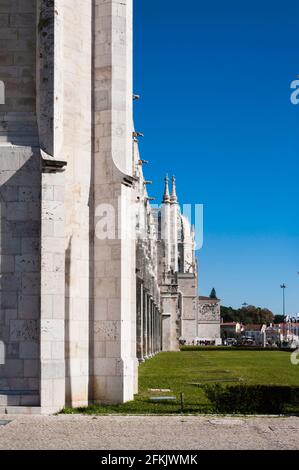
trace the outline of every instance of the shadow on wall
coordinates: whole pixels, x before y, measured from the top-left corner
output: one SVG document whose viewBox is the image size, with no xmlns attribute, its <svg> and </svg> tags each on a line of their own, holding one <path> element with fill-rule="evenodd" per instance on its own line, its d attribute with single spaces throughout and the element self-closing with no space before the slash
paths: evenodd
<svg viewBox="0 0 299 470">
<path fill-rule="evenodd" d="M 82 406 L 92 402 L 94 394 L 93 387 L 94 317 L 93 282 L 93 232 L 92 227 L 94 223 L 90 222 L 89 239 L 89 287 L 87 303 L 81 304 L 80 291 L 77 293 L 78 283 L 77 275 L 79 275 L 76 265 L 78 259 L 76 255 L 78 249 L 77 240 L 73 234 L 69 239 L 65 254 L 65 403 L 67 407 Z M 89 216 L 91 221 L 93 220 L 93 193 L 91 189 L 89 203 Z M 89 328 L 85 338 L 85 327 Z M 84 308 L 88 305 L 88 311 Z"/>
<path fill-rule="evenodd" d="M 19 405 L 17 395 L 27 395 L 27 405 L 39 405 L 39 378 L 40 374 L 39 359 L 40 355 L 39 348 L 40 288 L 40 217 L 41 211 L 40 202 L 41 180 L 39 148 L 21 147 L 0 147 L 0 207 L 1 213 L 0 274 L 0 341 L 5 345 L 5 364 L 0 365 L 0 394 L 7 395 L 7 405 Z"/>
<path fill-rule="evenodd" d="M 1 216 L 0 269 L 0 347 L 4 345 L 5 364 L 1 364 L 1 350 L 0 354 L 0 407 L 5 398 L 5 405 L 17 406 L 23 404 L 34 406 L 39 406 L 40 370 L 40 289 L 41 255 L 40 250 L 41 228 L 41 165 L 39 148 L 21 147 L 1 147 L 0 152 L 0 212 Z M 73 238 L 71 238 L 66 249 L 65 258 L 66 287 L 65 298 L 65 354 L 66 400 L 68 404 L 74 402 L 76 391 L 71 382 L 70 348 L 71 330 L 70 280 Z M 90 261 L 89 298 L 89 334 L 86 360 L 88 364 L 88 393 L 86 400 L 92 401 L 93 395 L 93 278 L 93 231 L 91 222 L 89 251 Z M 91 187 L 89 203 L 90 211 L 90 220 L 93 221 L 93 192 Z"/>
</svg>

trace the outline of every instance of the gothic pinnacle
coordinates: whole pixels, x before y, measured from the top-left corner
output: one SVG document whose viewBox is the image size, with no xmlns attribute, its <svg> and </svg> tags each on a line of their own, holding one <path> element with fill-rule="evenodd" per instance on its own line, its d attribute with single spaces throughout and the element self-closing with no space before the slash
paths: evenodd
<svg viewBox="0 0 299 470">
<path fill-rule="evenodd" d="M 165 183 L 163 199 L 163 203 L 167 203 L 170 202 L 169 185 L 168 186 L 169 180 L 168 175 L 166 175 L 165 179 Z"/>
<path fill-rule="evenodd" d="M 176 185 L 176 180 L 174 176 L 172 178 L 172 190 L 170 200 L 173 203 L 177 203 Z"/>
</svg>

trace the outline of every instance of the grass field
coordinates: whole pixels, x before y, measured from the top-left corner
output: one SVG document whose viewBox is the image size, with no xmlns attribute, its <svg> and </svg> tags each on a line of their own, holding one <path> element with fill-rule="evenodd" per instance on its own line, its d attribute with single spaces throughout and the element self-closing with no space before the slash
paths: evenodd
<svg viewBox="0 0 299 470">
<path fill-rule="evenodd" d="M 140 365 L 139 370 L 139 394 L 135 396 L 135 400 L 119 406 L 91 406 L 87 409 L 65 410 L 66 413 L 77 412 L 106 414 L 107 413 L 126 413 L 130 414 L 151 413 L 155 414 L 176 413 L 180 412 L 179 396 L 182 391 L 185 400 L 184 411 L 188 413 L 208 413 L 214 411 L 201 386 L 207 384 L 219 383 L 223 385 L 233 385 L 239 383 L 253 385 L 286 385 L 299 386 L 299 366 L 292 365 L 290 359 L 290 353 L 279 351 L 237 351 L 233 350 L 221 351 L 210 351 L 197 351 L 161 353 L 150 360 Z M 153 403 L 150 398 L 155 396 L 177 396 L 178 400 L 174 402 Z M 170 389 L 170 392 L 153 391 L 150 389 Z"/>
</svg>

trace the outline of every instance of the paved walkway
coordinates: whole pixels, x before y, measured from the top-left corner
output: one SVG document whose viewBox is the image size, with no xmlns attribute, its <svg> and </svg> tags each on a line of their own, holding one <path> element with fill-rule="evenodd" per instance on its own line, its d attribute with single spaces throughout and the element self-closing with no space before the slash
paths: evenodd
<svg viewBox="0 0 299 470">
<path fill-rule="evenodd" d="M 106 450 L 114 449 L 125 450 L 134 449 L 159 450 L 163 449 L 168 450 L 184 449 L 189 450 L 216 449 L 299 449 L 299 418 L 293 417 L 288 418 L 268 417 L 234 418 L 227 417 L 165 416 L 97 416 L 61 415 L 59 416 L 0 416 L 0 420 L 12 420 L 8 425 L 0 425 L 0 449 L 83 449 Z"/>
</svg>

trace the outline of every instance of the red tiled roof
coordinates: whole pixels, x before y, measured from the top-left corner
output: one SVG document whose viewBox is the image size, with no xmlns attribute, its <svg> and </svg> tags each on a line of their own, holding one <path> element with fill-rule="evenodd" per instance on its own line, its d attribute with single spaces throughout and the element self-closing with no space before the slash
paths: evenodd
<svg viewBox="0 0 299 470">
<path fill-rule="evenodd" d="M 245 331 L 260 331 L 262 327 L 262 325 L 254 324 L 247 324 L 249 325 L 244 325 Z"/>
</svg>

